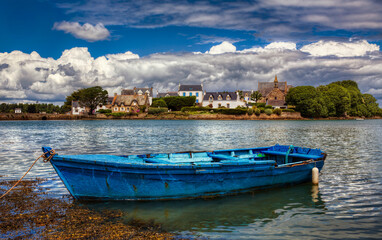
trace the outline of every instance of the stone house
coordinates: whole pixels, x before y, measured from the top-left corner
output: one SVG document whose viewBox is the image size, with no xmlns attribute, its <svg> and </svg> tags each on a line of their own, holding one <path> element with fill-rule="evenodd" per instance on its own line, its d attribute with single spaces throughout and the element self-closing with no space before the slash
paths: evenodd
<svg viewBox="0 0 382 240">
<path fill-rule="evenodd" d="M 202 104 L 203 107 L 212 106 L 212 108 L 217 108 L 221 107 L 230 108 L 235 108 L 239 106 L 241 107 L 245 107 L 246 106 L 245 102 L 241 100 L 238 92 L 205 92 Z"/>
<path fill-rule="evenodd" d="M 117 95 L 116 93 L 111 104 L 111 109 L 113 113 L 116 112 L 139 112 L 141 106 L 146 106 L 146 110 L 150 106 L 149 97 L 147 94 L 141 95 L 137 94 L 133 95 Z"/>
<path fill-rule="evenodd" d="M 276 75 L 273 83 L 271 82 L 259 82 L 258 85 L 258 91 L 262 94 L 262 98 L 256 102 L 261 103 L 265 103 L 269 105 L 273 106 L 273 108 L 287 108 L 285 100 L 285 97 L 287 93 L 292 86 L 291 85 L 287 85 L 287 82 L 278 82 L 277 75 Z"/>
<path fill-rule="evenodd" d="M 153 88 L 140 88 L 134 87 L 134 89 L 124 89 L 121 91 L 121 95 L 147 95 L 150 105 L 152 104 L 153 92 Z"/>
</svg>

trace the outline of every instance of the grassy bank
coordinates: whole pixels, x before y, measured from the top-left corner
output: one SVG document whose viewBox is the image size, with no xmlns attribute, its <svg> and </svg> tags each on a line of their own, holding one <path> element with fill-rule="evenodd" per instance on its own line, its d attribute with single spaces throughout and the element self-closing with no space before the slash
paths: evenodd
<svg viewBox="0 0 382 240">
<path fill-rule="evenodd" d="M 124 221 L 124 214 L 120 211 L 96 211 L 82 206 L 68 197 L 60 199 L 48 197 L 39 186 L 42 180 L 24 180 L 12 191 L 6 196 L 0 200 L 0 239 L 107 239 L 173 239 L 174 235 L 162 231 L 160 226 L 155 224 L 134 220 L 127 222 Z M 14 181 L 0 181 L 0 196 L 15 183 Z"/>
</svg>

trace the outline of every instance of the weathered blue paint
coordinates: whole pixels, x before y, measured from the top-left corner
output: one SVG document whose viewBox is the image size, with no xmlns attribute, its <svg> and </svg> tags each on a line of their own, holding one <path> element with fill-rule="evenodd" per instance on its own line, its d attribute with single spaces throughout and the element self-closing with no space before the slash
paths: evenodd
<svg viewBox="0 0 382 240">
<path fill-rule="evenodd" d="M 276 145 L 271 147 L 240 149 L 220 150 L 212 152 L 194 152 L 162 154 L 118 156 L 110 155 L 55 155 L 50 162 L 65 185 L 74 198 L 88 200 L 155 200 L 204 197 L 208 196 L 232 194 L 262 188 L 266 188 L 288 184 L 293 184 L 310 181 L 312 168 L 316 166 L 320 171 L 323 167 L 326 155 L 319 149 L 314 149 L 295 147 L 291 149 L 287 146 Z M 43 151 L 47 152 L 51 148 L 43 147 Z"/>
</svg>

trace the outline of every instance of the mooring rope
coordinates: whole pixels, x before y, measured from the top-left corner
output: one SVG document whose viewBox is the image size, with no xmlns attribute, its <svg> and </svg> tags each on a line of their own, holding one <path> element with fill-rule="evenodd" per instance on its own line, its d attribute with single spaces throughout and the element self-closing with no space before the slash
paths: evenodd
<svg viewBox="0 0 382 240">
<path fill-rule="evenodd" d="M 36 159 L 27 171 L 11 188 L 0 197 L 0 199 L 1 199 L 9 193 L 12 189 L 16 187 L 27 174 L 32 168 L 39 159 L 41 158 L 45 159 L 42 161 L 46 162 L 50 161 L 56 153 L 53 149 L 51 151 L 45 152 L 40 156 Z M 47 155 L 49 152 L 50 156 L 48 157 L 46 157 L 46 153 Z"/>
</svg>

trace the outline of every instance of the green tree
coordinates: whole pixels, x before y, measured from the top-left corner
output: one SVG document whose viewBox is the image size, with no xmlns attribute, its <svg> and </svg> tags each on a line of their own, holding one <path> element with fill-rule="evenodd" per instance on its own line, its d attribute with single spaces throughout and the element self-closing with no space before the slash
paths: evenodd
<svg viewBox="0 0 382 240">
<path fill-rule="evenodd" d="M 173 96 L 169 97 L 160 98 L 163 99 L 166 103 L 168 108 L 174 111 L 180 111 L 182 107 L 187 107 L 194 106 L 195 104 L 196 97 L 194 96 L 182 97 L 184 96 Z M 153 101 L 159 100 L 157 99 L 153 99 Z"/>
<path fill-rule="evenodd" d="M 162 107 L 166 108 L 168 107 L 166 103 L 163 99 L 158 99 L 154 101 L 153 100 L 152 107 Z"/>
<path fill-rule="evenodd" d="M 80 90 L 80 95 L 79 100 L 84 106 L 89 108 L 90 109 L 89 114 L 92 114 L 99 104 L 105 104 L 108 97 L 108 93 L 107 90 L 103 90 L 101 86 L 95 86 L 97 87 L 92 87 Z"/>
<path fill-rule="evenodd" d="M 72 101 L 79 101 L 80 99 L 81 93 L 83 90 L 84 89 L 81 89 L 74 91 L 72 94 L 66 97 L 66 101 L 65 101 L 63 106 L 62 108 L 64 112 L 66 112 L 71 111 L 72 103 Z"/>
<path fill-rule="evenodd" d="M 96 87 L 84 88 L 86 89 L 81 89 L 74 91 L 71 95 L 66 97 L 66 100 L 63 106 L 61 111 L 66 111 L 64 112 L 70 111 L 71 107 L 72 101 L 80 101 L 80 103 L 84 106 L 89 108 L 89 114 L 92 114 L 93 112 L 99 104 L 105 104 L 108 97 L 108 93 L 105 89 L 104 91 L 101 86 L 94 86 Z"/>
<path fill-rule="evenodd" d="M 326 108 L 330 109 L 329 111 L 329 116 L 335 116 L 337 117 L 344 116 L 349 109 L 350 111 L 351 103 L 351 96 L 346 88 L 340 85 L 335 83 L 331 83 L 324 88 L 320 88 L 319 90 L 320 94 L 324 96 L 324 100 L 327 105 L 331 106 Z M 334 107 L 334 112 L 333 109 L 333 105 Z"/>
<path fill-rule="evenodd" d="M 252 93 L 251 96 L 251 100 L 255 101 L 257 103 L 258 100 L 261 100 L 262 96 L 262 94 L 260 92 L 256 91 Z"/>
</svg>

